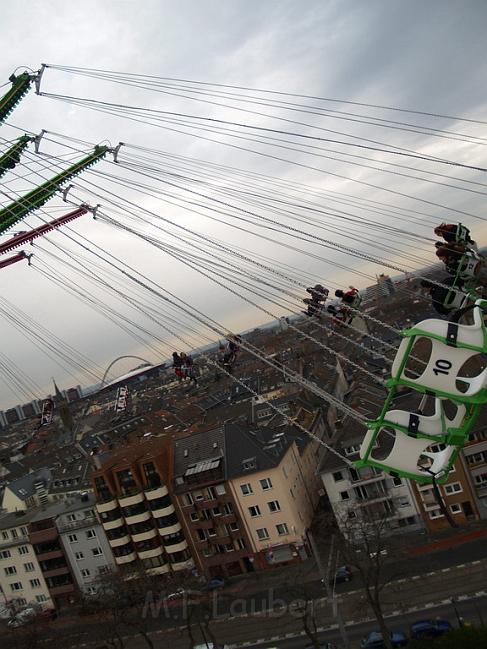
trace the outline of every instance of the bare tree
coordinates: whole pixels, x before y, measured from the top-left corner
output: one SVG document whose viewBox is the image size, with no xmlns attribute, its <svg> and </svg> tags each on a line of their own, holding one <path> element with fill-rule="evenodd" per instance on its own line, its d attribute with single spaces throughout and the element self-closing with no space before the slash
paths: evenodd
<svg viewBox="0 0 487 649">
<path fill-rule="evenodd" d="M 395 563 L 403 551 L 401 540 L 397 535 L 391 535 L 390 514 L 384 510 L 375 510 L 370 507 L 364 507 L 360 511 L 354 510 L 350 511 L 344 510 L 338 521 L 330 514 L 323 515 L 315 524 L 315 537 L 328 538 L 334 534 L 335 545 L 342 562 L 351 568 L 358 576 L 362 586 L 365 600 L 377 621 L 386 649 L 392 649 L 390 633 L 385 620 L 383 604 L 383 589 L 398 577 L 389 567 Z"/>
</svg>

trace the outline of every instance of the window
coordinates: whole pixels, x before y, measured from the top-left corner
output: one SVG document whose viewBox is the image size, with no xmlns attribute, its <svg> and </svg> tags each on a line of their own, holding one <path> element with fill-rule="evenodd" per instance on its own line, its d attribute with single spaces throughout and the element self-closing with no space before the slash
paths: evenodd
<svg viewBox="0 0 487 649">
<path fill-rule="evenodd" d="M 484 473 L 474 476 L 474 480 L 477 485 L 482 485 L 486 483 L 487 483 L 487 473 Z"/>
<path fill-rule="evenodd" d="M 96 537 L 96 533 L 94 529 L 91 529 L 87 531 L 86 534 L 87 539 L 95 538 Z"/>
<path fill-rule="evenodd" d="M 86 589 L 86 593 L 90 595 L 95 595 L 97 591 L 96 587 L 94 586 L 88 586 Z"/>
<path fill-rule="evenodd" d="M 83 552 L 76 552 L 75 555 L 76 560 L 81 560 L 85 557 L 84 556 Z"/>
<path fill-rule="evenodd" d="M 207 500 L 212 500 L 216 498 L 216 492 L 214 488 L 215 487 L 208 487 L 207 492 Z"/>
<path fill-rule="evenodd" d="M 193 497 L 195 501 L 200 501 L 204 499 L 203 493 L 200 491 L 196 492 L 193 492 Z"/>
<path fill-rule="evenodd" d="M 461 513 L 462 509 L 461 510 L 461 505 L 457 503 L 455 503 L 450 506 L 450 509 L 453 514 Z"/>
<path fill-rule="evenodd" d="M 224 485 L 222 484 L 215 486 L 215 491 L 217 495 L 224 495 L 226 494 L 226 490 Z"/>
<path fill-rule="evenodd" d="M 29 548 L 26 546 L 21 546 L 18 548 L 18 552 L 20 555 L 24 555 L 28 553 L 29 553 Z"/>
<path fill-rule="evenodd" d="M 21 582 L 15 582 L 11 584 L 10 583 L 11 590 L 14 592 L 24 589 Z"/>
<path fill-rule="evenodd" d="M 240 486 L 241 490 L 243 495 L 249 495 L 253 494 L 253 490 L 251 485 L 250 483 L 246 483 L 241 485 Z"/>
<path fill-rule="evenodd" d="M 215 507 L 211 509 L 213 517 L 214 516 L 220 516 L 221 514 L 221 512 L 219 508 L 217 507 Z"/>
<path fill-rule="evenodd" d="M 103 555 L 103 551 L 102 551 L 101 547 L 94 547 L 96 548 L 92 548 L 92 552 L 93 556 L 99 556 Z"/>
<path fill-rule="evenodd" d="M 243 538 L 239 538 L 236 540 L 236 544 L 238 549 L 246 549 L 246 544 L 244 539 Z"/>
<path fill-rule="evenodd" d="M 397 487 L 402 486 L 403 482 L 401 477 L 393 477 L 392 482 L 394 487 Z"/>
<path fill-rule="evenodd" d="M 70 522 L 72 522 L 76 520 L 76 515 L 74 514 L 70 514 L 67 516 L 67 520 Z"/>
<path fill-rule="evenodd" d="M 23 536 L 27 536 L 28 535 L 27 528 L 25 527 L 21 527 L 20 529 L 21 533 Z"/>
<path fill-rule="evenodd" d="M 101 575 L 108 574 L 110 571 L 110 566 L 106 564 L 98 567 L 98 573 Z"/>
<path fill-rule="evenodd" d="M 81 572 L 81 576 L 84 578 L 91 576 L 89 575 L 91 574 L 89 569 L 82 569 Z"/>
<path fill-rule="evenodd" d="M 229 529 L 232 531 L 238 531 L 239 529 L 238 523 L 234 522 L 233 522 L 229 524 Z"/>
<path fill-rule="evenodd" d="M 437 509 L 430 511 L 429 514 L 430 519 L 434 519 L 438 518 L 443 517 L 443 514 L 442 514 L 440 509 Z"/>
<path fill-rule="evenodd" d="M 30 584 L 32 588 L 39 588 L 41 587 L 41 583 L 39 579 L 35 578 L 30 580 Z"/>
<path fill-rule="evenodd" d="M 347 500 L 351 497 L 350 496 L 348 491 L 343 491 L 339 493 L 339 495 L 341 500 Z"/>
<path fill-rule="evenodd" d="M 343 473 L 340 471 L 336 472 L 335 471 L 332 475 L 335 482 L 341 481 L 345 478 L 343 478 Z"/>
<path fill-rule="evenodd" d="M 15 597 L 15 602 L 17 605 L 24 606 L 27 604 L 27 600 L 26 598 L 18 597 L 16 599 Z"/>
<path fill-rule="evenodd" d="M 47 601 L 48 601 L 48 597 L 46 595 L 42 594 L 40 595 L 36 595 L 36 601 L 39 603 L 43 603 Z"/>
<path fill-rule="evenodd" d="M 256 532 L 257 538 L 262 541 L 263 540 L 269 539 L 269 534 L 267 528 L 260 528 L 256 530 Z"/>
<path fill-rule="evenodd" d="M 201 541 L 205 541 L 206 539 L 206 534 L 204 530 L 200 528 L 196 530 L 198 538 Z"/>
<path fill-rule="evenodd" d="M 11 557 L 11 554 L 9 550 L 3 550 L 5 551 L 0 551 L 0 559 L 6 559 Z"/>
<path fill-rule="evenodd" d="M 23 563 L 25 572 L 30 572 L 35 570 L 35 568 L 34 563 L 30 562 L 24 564 Z"/>
<path fill-rule="evenodd" d="M 289 533 L 287 524 L 286 523 L 283 523 L 276 525 L 276 529 L 279 535 L 286 535 Z"/>
<path fill-rule="evenodd" d="M 233 513 L 234 512 L 232 503 L 228 502 L 230 503 L 225 503 L 223 510 L 224 515 L 228 515 Z"/>
<path fill-rule="evenodd" d="M 235 551 L 235 549 L 232 543 L 224 544 L 225 552 L 231 552 Z"/>
<path fill-rule="evenodd" d="M 193 511 L 190 515 L 191 521 L 196 522 L 200 519 L 199 518 L 198 513 L 194 512 Z"/>
<path fill-rule="evenodd" d="M 9 538 L 9 536 L 8 531 L 2 531 L 2 539 L 4 540 L 8 540 Z"/>
<path fill-rule="evenodd" d="M 273 513 L 281 511 L 279 501 L 275 500 L 267 503 L 270 512 Z"/>
<path fill-rule="evenodd" d="M 208 532 L 208 536 L 213 537 L 217 535 L 216 532 L 215 528 L 209 528 L 207 534 Z"/>
<path fill-rule="evenodd" d="M 17 571 L 15 566 L 9 566 L 4 569 L 5 575 L 7 575 L 8 576 L 17 574 Z"/>
<path fill-rule="evenodd" d="M 256 505 L 248 508 L 251 518 L 252 517 L 262 516 L 261 515 L 260 509 L 258 505 Z"/>
<path fill-rule="evenodd" d="M 14 539 L 18 538 L 18 534 L 16 529 L 12 529 L 11 532 L 12 538 Z"/>
<path fill-rule="evenodd" d="M 456 482 L 457 483 L 453 483 L 445 485 L 444 488 L 445 494 L 449 495 L 451 494 L 458 493 L 463 491 L 463 489 L 460 483 Z"/>
<path fill-rule="evenodd" d="M 188 494 L 184 494 L 183 499 L 184 505 L 187 506 L 194 504 L 194 501 L 192 496 L 189 492 Z"/>
<path fill-rule="evenodd" d="M 77 536 L 76 534 L 70 534 L 72 535 L 68 535 L 68 539 L 70 543 L 74 543 L 78 541 Z"/>
<path fill-rule="evenodd" d="M 262 490 L 267 490 L 272 489 L 272 483 L 270 478 L 265 478 L 260 480 L 260 483 Z"/>
</svg>

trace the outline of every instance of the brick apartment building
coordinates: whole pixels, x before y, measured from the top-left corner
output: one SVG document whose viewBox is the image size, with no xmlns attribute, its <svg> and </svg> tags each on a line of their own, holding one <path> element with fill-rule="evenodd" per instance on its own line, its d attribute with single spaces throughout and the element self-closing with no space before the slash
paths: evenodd
<svg viewBox="0 0 487 649">
<path fill-rule="evenodd" d="M 96 469 L 93 474 L 93 480 L 97 510 L 118 567 L 129 570 L 142 567 L 148 574 L 161 574 L 190 568 L 194 565 L 184 531 L 173 503 L 173 496 L 170 490 L 171 480 L 170 445 L 165 438 L 143 438 L 116 451 L 95 456 Z"/>
</svg>

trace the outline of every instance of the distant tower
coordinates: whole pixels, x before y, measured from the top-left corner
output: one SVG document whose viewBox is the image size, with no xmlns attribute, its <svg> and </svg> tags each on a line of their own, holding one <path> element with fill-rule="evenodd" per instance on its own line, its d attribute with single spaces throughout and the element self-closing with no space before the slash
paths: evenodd
<svg viewBox="0 0 487 649">
<path fill-rule="evenodd" d="M 55 393 L 54 399 L 55 405 L 58 411 L 62 421 L 64 429 L 68 431 L 73 431 L 73 419 L 71 411 L 68 404 L 67 400 L 60 391 L 53 378 Z"/>
</svg>

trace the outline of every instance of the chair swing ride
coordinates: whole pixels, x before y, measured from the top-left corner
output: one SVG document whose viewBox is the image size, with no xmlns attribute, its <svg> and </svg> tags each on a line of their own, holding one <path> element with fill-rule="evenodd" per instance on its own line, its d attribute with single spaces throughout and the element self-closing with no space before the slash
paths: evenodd
<svg viewBox="0 0 487 649">
<path fill-rule="evenodd" d="M 469 231 L 463 224 L 441 224 L 434 231 L 446 240 L 437 245 L 437 254 L 444 263 L 449 276 L 440 282 L 426 282 L 422 284 L 436 291 L 432 294 L 433 306 L 441 315 L 448 315 L 449 320 L 429 318 L 401 332 L 402 340 L 392 365 L 391 377 L 386 384 L 388 392 L 379 416 L 368 424 L 355 466 L 359 468 L 371 466 L 397 477 L 404 477 L 426 484 L 445 481 L 479 414 L 482 405 L 487 402 L 487 368 L 482 360 L 487 351 L 487 300 L 482 299 L 479 277 L 484 261 L 470 235 Z M 334 294 L 342 300 L 340 304 L 323 307 L 330 292 L 319 284 L 306 290 L 312 296 L 303 300 L 308 306 L 307 316 L 320 318 L 327 313 L 331 315 L 333 323 L 345 327 L 350 326 L 356 317 L 362 301 L 359 291 L 352 286 L 348 292 L 337 290 Z M 412 411 L 396 409 L 394 405 L 395 398 L 405 395 L 413 402 L 417 396 L 417 407 Z M 389 442 L 380 446 L 380 453 L 376 453 L 379 435 Z M 422 348 L 426 360 L 415 358 L 416 350 Z M 468 324 L 459 321 L 470 314 L 472 322 Z"/>
</svg>

